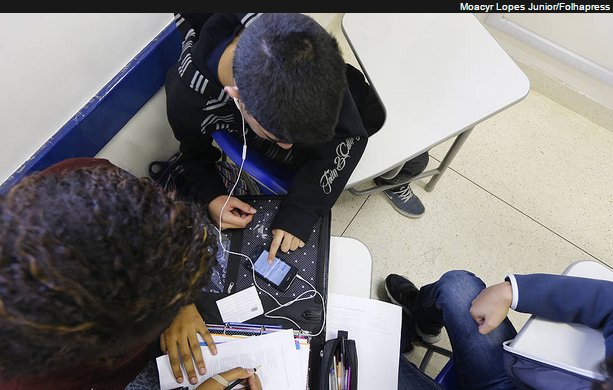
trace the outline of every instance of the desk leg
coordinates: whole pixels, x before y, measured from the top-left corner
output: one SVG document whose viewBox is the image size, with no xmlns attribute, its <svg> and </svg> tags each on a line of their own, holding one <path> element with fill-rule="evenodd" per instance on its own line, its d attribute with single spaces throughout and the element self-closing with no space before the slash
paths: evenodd
<svg viewBox="0 0 613 390">
<path fill-rule="evenodd" d="M 431 192 L 434 188 L 439 180 L 458 152 L 465 141 L 472 131 L 473 128 L 469 128 L 457 136 L 455 140 L 437 169 L 439 172 L 438 174 L 434 175 L 426 185 L 425 188 L 426 191 Z"/>
</svg>

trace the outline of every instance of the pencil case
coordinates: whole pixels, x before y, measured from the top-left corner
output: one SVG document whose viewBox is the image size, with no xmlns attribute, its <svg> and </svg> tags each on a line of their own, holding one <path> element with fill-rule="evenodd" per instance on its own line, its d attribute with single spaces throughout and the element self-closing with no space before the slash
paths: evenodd
<svg viewBox="0 0 613 390">
<path fill-rule="evenodd" d="M 325 341 L 321 363 L 320 383 L 319 390 L 357 390 L 358 386 L 358 362 L 356 345 L 354 340 L 348 338 L 348 332 L 343 330 L 338 330 L 336 338 Z"/>
</svg>

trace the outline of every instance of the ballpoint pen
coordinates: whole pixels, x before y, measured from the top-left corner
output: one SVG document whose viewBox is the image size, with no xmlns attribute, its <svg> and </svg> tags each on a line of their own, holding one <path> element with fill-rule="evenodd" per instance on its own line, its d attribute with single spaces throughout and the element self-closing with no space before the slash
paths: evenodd
<svg viewBox="0 0 613 390">
<path fill-rule="evenodd" d="M 224 390 L 228 390 L 232 389 L 240 383 L 245 380 L 247 380 L 247 378 L 240 378 L 230 383 Z M 258 371 L 257 370 L 262 366 L 259 366 L 253 369 L 254 373 Z"/>
<path fill-rule="evenodd" d="M 351 366 L 348 367 L 347 382 L 347 389 L 350 389 L 351 385 Z"/>
</svg>

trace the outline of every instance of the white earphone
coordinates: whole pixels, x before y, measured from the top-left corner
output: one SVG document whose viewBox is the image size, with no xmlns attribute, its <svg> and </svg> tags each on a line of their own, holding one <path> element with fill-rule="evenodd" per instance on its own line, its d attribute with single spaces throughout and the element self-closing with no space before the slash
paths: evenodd
<svg viewBox="0 0 613 390">
<path fill-rule="evenodd" d="M 232 251 L 225 247 L 221 238 L 222 234 L 220 228 L 214 226 L 218 233 L 220 247 L 225 253 L 241 256 L 245 258 L 251 263 L 252 275 L 255 287 L 269 296 L 276 302 L 277 307 L 265 312 L 264 317 L 269 318 L 284 319 L 294 324 L 298 329 L 302 330 L 300 326 L 293 319 L 283 316 L 272 316 L 271 313 L 275 311 L 299 301 L 313 299 L 317 294 L 321 298 L 323 318 L 323 322 L 320 330 L 311 336 L 315 337 L 322 333 L 325 327 L 326 320 L 325 313 L 325 306 L 322 294 L 308 281 L 297 273 L 296 277 L 307 283 L 312 289 L 303 291 L 294 299 L 282 304 L 270 293 L 258 285 L 255 275 L 253 260 L 248 256 L 242 253 Z M 240 105 L 240 99 L 233 97 L 234 102 L 238 109 L 242 117 L 243 143 L 242 158 L 236 181 L 232 187 L 222 207 L 219 217 L 219 227 L 222 227 L 222 219 L 223 213 L 240 179 L 243 168 L 246 158 L 247 147 L 246 138 L 245 120 Z"/>
</svg>

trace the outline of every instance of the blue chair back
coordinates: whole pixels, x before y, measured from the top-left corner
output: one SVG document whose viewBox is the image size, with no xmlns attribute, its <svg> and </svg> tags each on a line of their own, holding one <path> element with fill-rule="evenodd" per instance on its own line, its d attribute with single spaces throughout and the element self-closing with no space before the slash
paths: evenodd
<svg viewBox="0 0 613 390">
<path fill-rule="evenodd" d="M 453 355 L 433 380 L 440 385 L 443 389 L 448 390 L 457 390 L 461 389 L 455 369 L 455 361 Z"/>
<path fill-rule="evenodd" d="M 287 194 L 295 172 L 282 165 L 268 159 L 256 151 L 248 148 L 246 158 L 242 169 L 253 178 L 258 184 L 263 194 L 270 195 L 283 195 Z M 241 165 L 243 144 L 238 138 L 230 134 L 225 130 L 219 130 L 212 133 L 213 138 L 225 154 L 238 166 Z"/>
</svg>

